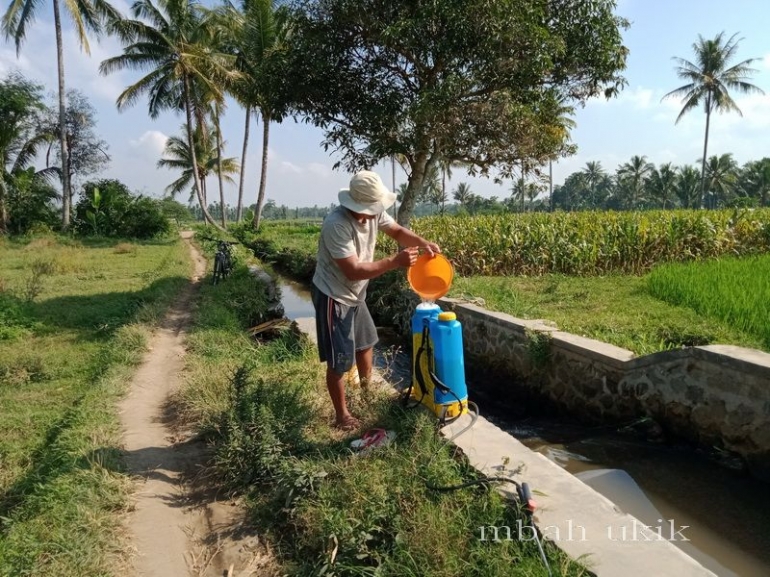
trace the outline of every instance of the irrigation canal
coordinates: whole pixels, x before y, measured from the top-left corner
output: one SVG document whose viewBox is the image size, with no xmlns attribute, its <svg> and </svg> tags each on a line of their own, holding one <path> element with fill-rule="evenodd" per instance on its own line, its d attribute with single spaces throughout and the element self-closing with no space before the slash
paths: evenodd
<svg viewBox="0 0 770 577">
<path fill-rule="evenodd" d="M 529 413 L 526 409 L 515 405 L 515 399 L 504 402 L 484 396 L 484 382 L 475 382 L 468 376 L 469 398 L 478 404 L 482 415 L 533 450 L 543 454 L 611 500 L 623 511 L 631 514 L 650 527 L 667 526 L 671 519 L 677 527 L 688 526 L 682 533 L 689 541 L 675 541 L 678 546 L 720 577 L 765 577 L 770 574 L 770 486 L 719 464 L 690 448 L 650 442 L 640 438 L 604 428 L 591 428 Z M 409 354 L 398 346 L 398 340 L 386 331 L 380 331 L 381 341 L 375 349 L 375 365 L 387 372 L 390 380 L 396 384 L 412 378 Z M 304 285 L 282 278 L 280 284 L 285 315 L 290 319 L 315 316 L 309 290 Z"/>
</svg>

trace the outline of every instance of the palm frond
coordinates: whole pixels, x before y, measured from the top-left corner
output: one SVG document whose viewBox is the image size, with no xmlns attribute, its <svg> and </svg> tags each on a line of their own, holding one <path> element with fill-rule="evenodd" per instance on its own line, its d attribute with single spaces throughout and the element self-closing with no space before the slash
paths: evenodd
<svg viewBox="0 0 770 577">
<path fill-rule="evenodd" d="M 21 46 L 26 38 L 28 24 L 34 21 L 36 13 L 44 0 L 13 0 L 3 18 L 3 28 L 7 38 L 13 38 L 18 56 Z"/>
</svg>

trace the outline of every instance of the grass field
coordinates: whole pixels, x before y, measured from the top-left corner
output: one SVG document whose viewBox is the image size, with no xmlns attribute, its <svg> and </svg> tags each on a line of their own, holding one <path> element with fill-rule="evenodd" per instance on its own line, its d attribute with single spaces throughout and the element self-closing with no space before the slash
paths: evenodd
<svg viewBox="0 0 770 577">
<path fill-rule="evenodd" d="M 466 481 L 476 473 L 453 455 L 437 436 L 434 421 L 421 411 L 406 411 L 382 393 L 364 394 L 360 388 L 349 388 L 350 409 L 370 426 L 380 426 L 397 431 L 397 443 L 364 459 L 353 455 L 347 446 L 350 439 L 332 429 L 331 403 L 324 384 L 324 366 L 318 362 L 315 348 L 288 332 L 266 342 L 255 343 L 243 332 L 260 306 L 253 279 L 242 270 L 215 287 L 204 285 L 188 342 L 187 368 L 188 384 L 178 400 L 181 415 L 204 432 L 216 447 L 216 468 L 224 487 L 245 497 L 257 531 L 276 554 L 275 567 L 264 575 L 333 575 L 430 576 L 547 575 L 534 544 L 515 541 L 485 542 L 479 541 L 479 526 L 515 526 L 517 512 L 494 491 L 473 489 L 442 493 L 428 490 L 426 482 L 444 485 Z M 574 576 L 587 574 L 583 568 L 550 546 L 547 553 L 555 574 Z"/>
<path fill-rule="evenodd" d="M 559 275 L 548 275 L 540 277 L 455 277 L 449 296 L 471 300 L 481 297 L 487 309 L 504 312 L 523 319 L 545 319 L 555 322 L 561 330 L 595 339 L 628 349 L 640 355 L 677 347 L 711 344 L 732 344 L 746 347 L 770 350 L 769 346 L 756 334 L 726 320 L 701 314 L 689 307 L 667 302 L 652 295 L 647 289 L 646 277 L 623 275 L 600 277 L 571 277 Z"/>
<path fill-rule="evenodd" d="M 48 575 L 80 577 L 118 574 L 127 553 L 121 542 L 121 514 L 126 510 L 128 481 L 121 471 L 119 430 L 115 404 L 124 391 L 132 366 L 142 357 L 149 332 L 192 271 L 186 247 L 176 240 L 136 243 L 105 241 L 75 241 L 67 238 L 47 237 L 29 241 L 0 240 L 0 575 Z"/>
<path fill-rule="evenodd" d="M 728 258 L 703 263 L 671 264 L 656 268 L 646 279 L 648 291 L 665 302 L 691 309 L 701 318 L 717 319 L 760 340 L 766 350 L 770 350 L 770 255 L 740 259 Z"/>
</svg>

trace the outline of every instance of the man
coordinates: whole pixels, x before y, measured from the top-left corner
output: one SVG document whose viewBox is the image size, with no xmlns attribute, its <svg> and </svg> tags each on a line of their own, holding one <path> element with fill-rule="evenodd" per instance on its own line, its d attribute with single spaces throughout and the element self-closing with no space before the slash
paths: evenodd
<svg viewBox="0 0 770 577">
<path fill-rule="evenodd" d="M 385 212 L 396 201 L 396 195 L 386 188 L 377 174 L 370 171 L 360 171 L 351 178 L 349 189 L 339 191 L 340 205 L 326 217 L 321 232 L 312 289 L 320 360 L 327 363 L 326 382 L 336 415 L 335 426 L 344 430 L 356 430 L 360 425 L 359 421 L 349 413 L 346 403 L 343 375 L 356 364 L 362 385 L 371 378 L 373 362 L 373 347 L 378 340 L 376 329 L 365 301 L 368 281 L 396 268 L 411 266 L 417 260 L 419 248 L 431 255 L 440 251 L 439 247 L 398 224 Z M 375 261 L 374 252 L 378 229 L 406 248 L 394 255 Z"/>
</svg>

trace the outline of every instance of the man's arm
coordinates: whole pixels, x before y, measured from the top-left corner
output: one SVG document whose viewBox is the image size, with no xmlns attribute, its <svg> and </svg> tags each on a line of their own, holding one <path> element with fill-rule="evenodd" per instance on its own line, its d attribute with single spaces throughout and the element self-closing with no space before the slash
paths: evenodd
<svg viewBox="0 0 770 577">
<path fill-rule="evenodd" d="M 372 262 L 360 262 L 356 255 L 340 259 L 334 259 L 348 280 L 354 281 L 371 279 L 379 276 L 388 271 L 401 267 L 409 267 L 416 261 L 418 253 L 417 248 L 407 248 L 392 256 Z"/>
<path fill-rule="evenodd" d="M 396 241 L 400 246 L 409 247 L 416 247 L 419 249 L 423 249 L 432 256 L 436 253 L 441 253 L 440 248 L 436 243 L 430 242 L 416 234 L 410 230 L 394 222 L 390 227 L 381 229 L 385 233 Z"/>
</svg>

